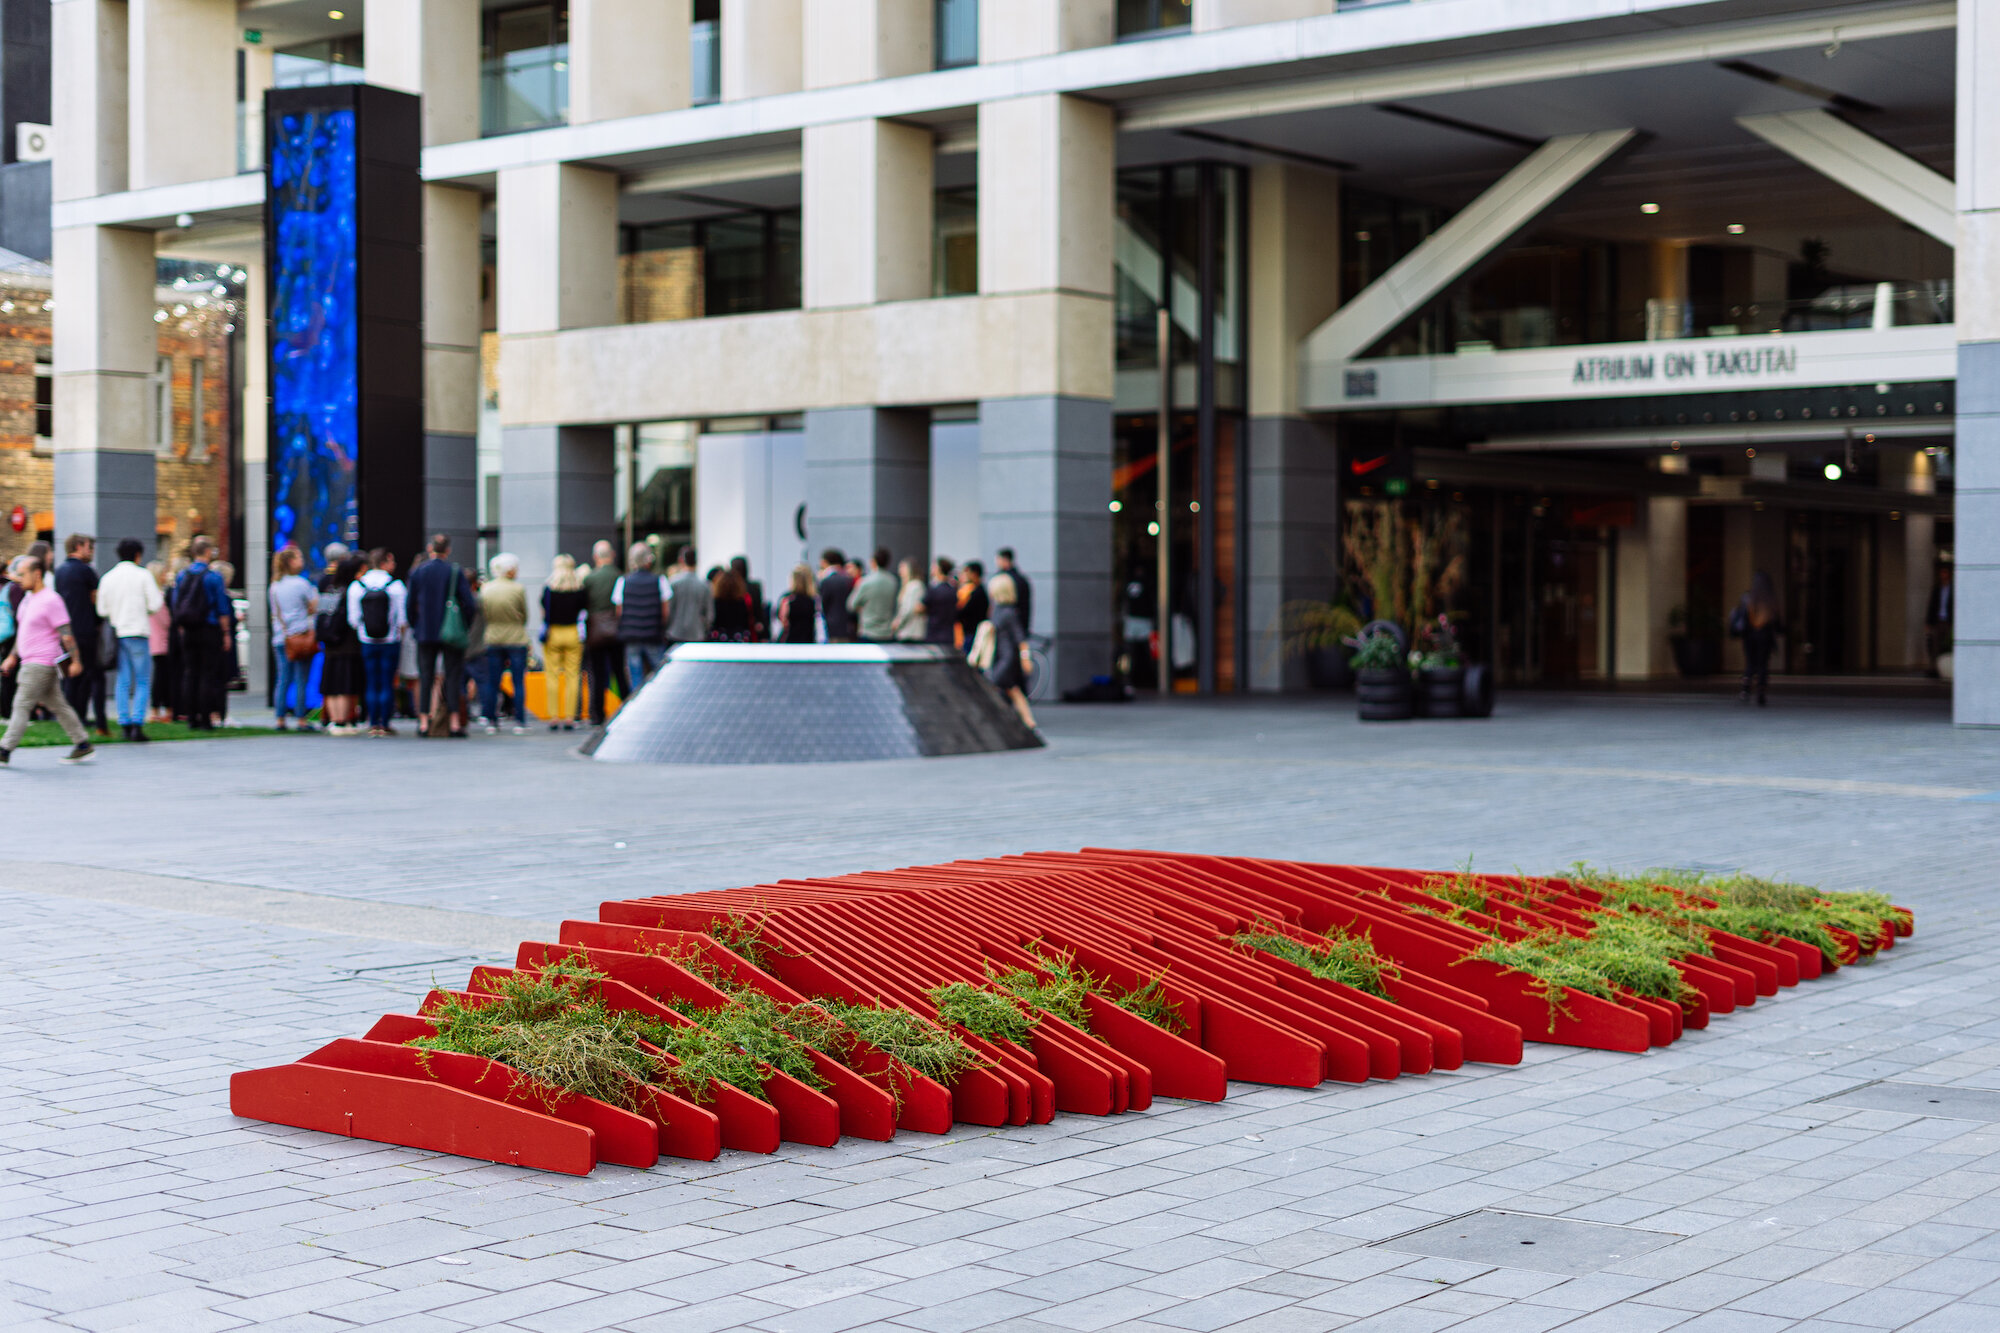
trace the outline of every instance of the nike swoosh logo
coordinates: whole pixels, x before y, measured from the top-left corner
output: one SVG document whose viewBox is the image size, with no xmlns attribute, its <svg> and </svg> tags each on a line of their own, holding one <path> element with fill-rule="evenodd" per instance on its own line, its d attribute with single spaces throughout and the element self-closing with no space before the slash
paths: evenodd
<svg viewBox="0 0 2000 1333">
<path fill-rule="evenodd" d="M 1391 456 L 1385 455 L 1371 460 L 1355 460 L 1350 465 L 1351 471 L 1355 476 L 1365 475 L 1388 464 Z"/>
</svg>

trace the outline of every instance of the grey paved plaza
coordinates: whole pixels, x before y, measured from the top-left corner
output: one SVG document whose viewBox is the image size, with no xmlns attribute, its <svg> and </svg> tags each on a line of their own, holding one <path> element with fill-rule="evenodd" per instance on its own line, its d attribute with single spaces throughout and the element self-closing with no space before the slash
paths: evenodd
<svg viewBox="0 0 2000 1333">
<path fill-rule="evenodd" d="M 9 837 L 0 886 L 7 956 L 0 979 L 0 1326 L 12 1329 L 755 1330 L 1208 1329 L 1619 1333 L 2000 1328 L 2000 979 L 1991 888 L 2000 830 L 2000 734 L 1952 730 L 1934 703 L 1790 702 L 1759 712 L 1716 698 L 1510 698 L 1492 721 L 1358 726 L 1344 700 L 1047 709 L 1048 751 L 963 759 L 795 768 L 634 769 L 582 762 L 550 735 L 448 743 L 280 738 L 116 748 L 82 769 L 57 766 L 58 750 L 22 752 L 0 780 Z M 1086 843 L 1439 867 L 1556 870 L 1570 862 L 1746 868 L 1838 887 L 1878 886 L 1917 911 L 1917 934 L 1879 961 L 1782 993 L 1642 1057 L 1531 1045 L 1524 1063 L 1306 1091 L 1237 1085 L 1220 1106 L 1161 1101 L 1142 1114 L 750 1155 L 561 1178 L 232 1119 L 227 1074 L 289 1059 L 415 1005 L 433 976 L 446 983 L 603 899 Z"/>
</svg>

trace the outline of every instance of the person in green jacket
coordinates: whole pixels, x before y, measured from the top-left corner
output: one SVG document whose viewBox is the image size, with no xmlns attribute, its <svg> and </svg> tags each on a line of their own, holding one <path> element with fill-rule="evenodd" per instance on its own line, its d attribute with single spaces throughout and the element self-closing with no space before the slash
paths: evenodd
<svg viewBox="0 0 2000 1333">
<path fill-rule="evenodd" d="M 849 596 L 848 605 L 856 620 L 858 637 L 862 642 L 893 643 L 899 584 L 892 570 L 893 557 L 885 547 L 874 551 L 869 572 L 861 579 Z"/>
</svg>

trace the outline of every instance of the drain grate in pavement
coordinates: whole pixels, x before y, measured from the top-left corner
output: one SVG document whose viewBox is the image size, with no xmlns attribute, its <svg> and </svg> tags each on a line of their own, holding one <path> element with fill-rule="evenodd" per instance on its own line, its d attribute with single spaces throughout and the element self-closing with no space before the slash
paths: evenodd
<svg viewBox="0 0 2000 1333">
<path fill-rule="evenodd" d="M 1847 1092 L 1821 1099 L 1823 1103 L 1838 1106 L 1971 1121 L 2000 1122 L 2000 1091 L 1938 1086 L 1885 1080 L 1867 1084 Z"/>
<path fill-rule="evenodd" d="M 1527 1214 L 1481 1210 L 1377 1243 L 1374 1248 L 1581 1277 L 1680 1240 L 1676 1234 Z"/>
</svg>

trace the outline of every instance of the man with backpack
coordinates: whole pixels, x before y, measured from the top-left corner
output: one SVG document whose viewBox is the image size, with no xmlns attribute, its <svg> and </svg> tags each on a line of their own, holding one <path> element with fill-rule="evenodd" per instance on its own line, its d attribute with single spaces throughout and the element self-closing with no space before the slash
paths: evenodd
<svg viewBox="0 0 2000 1333">
<path fill-rule="evenodd" d="M 377 548 L 368 555 L 369 569 L 348 586 L 347 619 L 359 638 L 364 670 L 364 705 L 371 738 L 395 735 L 391 722 L 396 674 L 406 616 L 407 590 L 403 582 L 394 578 L 395 558 L 387 549 Z"/>
<path fill-rule="evenodd" d="M 426 720 L 441 712 L 448 715 L 450 736 L 465 736 L 463 712 L 465 653 L 471 624 L 478 604 L 465 571 L 450 560 L 451 540 L 447 534 L 435 534 L 428 543 L 429 559 L 414 568 L 408 586 L 408 618 L 418 648 L 419 712 Z M 433 695 L 442 664 L 442 695 Z"/>
<path fill-rule="evenodd" d="M 197 535 L 190 544 L 191 563 L 176 582 L 172 599 L 172 622 L 181 642 L 182 678 L 181 705 L 191 730 L 213 730 L 213 717 L 219 711 L 220 693 L 229 683 L 221 674 L 226 666 L 233 670 L 235 623 L 233 605 L 221 576 L 210 565 L 215 550 L 211 539 Z"/>
</svg>

